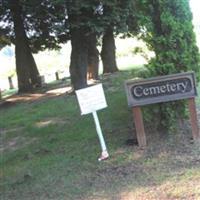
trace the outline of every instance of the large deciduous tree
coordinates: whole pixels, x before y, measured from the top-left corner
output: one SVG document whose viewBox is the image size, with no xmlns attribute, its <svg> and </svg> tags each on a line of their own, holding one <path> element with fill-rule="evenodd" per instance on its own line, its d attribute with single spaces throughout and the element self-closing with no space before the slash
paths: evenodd
<svg viewBox="0 0 200 200">
<path fill-rule="evenodd" d="M 71 61 L 70 66 L 71 78 L 74 89 L 78 89 L 87 85 L 87 72 L 86 68 L 88 67 L 88 74 L 93 73 L 93 77 L 96 77 L 98 72 L 98 52 L 96 46 L 96 39 L 94 38 L 94 34 L 98 36 L 103 35 L 103 39 L 102 50 L 101 55 L 104 67 L 104 73 L 113 72 L 117 71 L 117 68 L 115 52 L 115 44 L 114 35 L 127 31 L 127 18 L 130 13 L 129 6 L 131 0 L 121 1 L 122 0 L 100 1 L 88 1 L 78 0 L 76 1 L 67 1 L 67 7 L 72 47 Z"/>
<path fill-rule="evenodd" d="M 88 29 L 86 25 L 84 23 L 85 18 L 87 18 L 85 15 L 85 10 L 81 6 L 79 1 L 69 1 L 71 2 L 67 2 L 67 9 L 69 24 L 70 33 L 71 41 L 71 48 L 72 46 L 71 55 L 70 68 L 71 82 L 74 89 L 75 90 L 86 87 L 87 85 L 87 76 L 88 56 L 88 42 L 87 44 L 88 36 L 87 38 Z"/>
<path fill-rule="evenodd" d="M 66 5 L 67 11 L 67 17 L 68 21 L 72 47 L 70 67 L 71 81 L 73 86 L 75 90 L 87 86 L 87 70 L 88 72 L 88 78 L 98 78 L 98 72 L 99 54 L 97 48 L 97 37 L 103 35 L 103 45 L 101 54 L 104 66 L 104 73 L 117 71 L 116 59 L 115 52 L 115 44 L 114 35 L 122 32 L 127 31 L 127 26 L 126 21 L 130 11 L 129 6 L 131 0 L 124 1 L 120 0 L 103 1 L 95 0 L 96 1 L 85 0 L 69 1 L 62 0 L 58 1 L 61 5 Z"/>
<path fill-rule="evenodd" d="M 135 13 L 133 13 L 134 4 L 132 3 L 135 1 L 129 0 L 114 0 L 108 1 L 104 0 L 106 1 L 102 1 L 103 9 L 103 13 L 101 21 L 103 21 L 103 25 L 104 29 L 103 32 L 102 47 L 101 56 L 103 64 L 103 73 L 107 73 L 111 72 L 112 73 L 118 71 L 116 59 L 116 51 L 115 40 L 115 36 L 120 34 L 125 36 L 128 32 L 128 20 L 130 20 L 130 16 L 134 18 Z M 132 26 L 135 26 L 135 21 L 131 21 Z"/>
<path fill-rule="evenodd" d="M 88 56 L 88 48 L 86 32 L 84 28 L 82 27 L 80 28 L 73 28 L 71 31 L 71 43 L 72 47 L 71 56 L 70 66 L 71 82 L 75 90 L 86 87 L 87 85 L 87 76 Z"/>
<path fill-rule="evenodd" d="M 4 0 L 2 5 L 0 9 L 0 19 L 2 22 L 0 25 L 0 42 L 3 46 L 12 42 L 15 46 L 16 68 L 19 92 L 30 92 L 36 87 L 40 85 L 39 73 L 34 59 L 32 53 L 47 48 L 58 48 L 61 41 L 63 41 L 63 34 L 57 26 L 62 27 L 64 22 L 60 19 L 60 15 L 56 15 L 55 13 L 60 11 L 62 8 L 55 5 L 47 0 L 38 0 L 34 1 L 26 0 L 14 0 L 16 1 L 8 0 Z"/>
<path fill-rule="evenodd" d="M 22 8 L 18 0 L 16 0 L 15 3 L 11 3 L 10 6 L 11 13 L 13 21 L 14 26 L 15 40 L 15 47 L 16 65 L 16 69 L 18 81 L 18 84 L 19 92 L 28 92 L 32 90 L 34 86 L 39 86 L 40 82 L 39 81 L 39 72 L 36 66 L 36 64 L 29 46 L 28 39 L 25 32 L 23 19 L 22 16 Z"/>
<path fill-rule="evenodd" d="M 35 85 L 39 85 L 39 73 L 36 66 L 35 62 L 30 49 L 27 36 L 25 31 L 23 15 L 22 7 L 19 0 L 15 0 L 17 1 L 7 1 L 2 5 L 0 17 L 4 20 L 2 26 L 6 26 L 7 29 L 10 28 L 12 29 L 12 34 L 8 33 L 5 37 L 11 37 L 9 38 L 15 45 L 16 67 L 17 76 L 18 80 L 18 84 L 19 92 L 27 92 L 32 91 L 32 90 Z"/>
<path fill-rule="evenodd" d="M 97 14 L 95 14 L 95 9 L 99 2 L 97 1 L 92 1 L 88 0 L 86 1 L 80 0 L 78 1 L 67 1 L 67 10 L 69 26 L 71 41 L 72 49 L 71 56 L 70 69 L 71 79 L 72 85 L 75 90 L 86 87 L 87 85 L 87 71 L 88 73 L 88 78 L 98 79 L 99 54 L 97 48 L 97 34 L 101 32 L 102 25 L 98 24 L 99 19 Z"/>
<path fill-rule="evenodd" d="M 103 66 L 103 73 L 112 73 L 118 71 L 116 60 L 116 49 L 114 35 L 113 31 L 113 27 L 111 26 L 105 30 L 104 36 L 103 34 L 102 46 L 101 55 Z"/>
<path fill-rule="evenodd" d="M 96 80 L 100 77 L 98 75 L 99 67 L 99 52 L 97 48 L 97 37 L 96 33 L 93 33 L 88 36 L 88 60 L 87 77 L 88 79 L 92 79 Z"/>
</svg>

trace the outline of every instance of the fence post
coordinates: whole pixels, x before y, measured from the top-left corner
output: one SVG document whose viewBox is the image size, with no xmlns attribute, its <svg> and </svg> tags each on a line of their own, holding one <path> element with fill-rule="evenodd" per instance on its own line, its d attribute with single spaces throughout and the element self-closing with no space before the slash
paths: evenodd
<svg viewBox="0 0 200 200">
<path fill-rule="evenodd" d="M 196 140 L 200 140 L 200 132 L 198 124 L 198 121 L 196 109 L 195 98 L 190 98 L 188 101 L 189 110 L 190 114 L 190 118 L 192 130 L 193 139 Z"/>
</svg>

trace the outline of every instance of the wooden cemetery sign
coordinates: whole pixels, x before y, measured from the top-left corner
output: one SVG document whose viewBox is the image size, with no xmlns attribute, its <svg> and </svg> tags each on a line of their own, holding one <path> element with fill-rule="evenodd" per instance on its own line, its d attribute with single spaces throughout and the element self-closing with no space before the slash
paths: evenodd
<svg viewBox="0 0 200 200">
<path fill-rule="evenodd" d="M 132 107 L 133 109 L 134 120 L 136 128 L 138 142 L 140 147 L 146 146 L 146 137 L 143 123 L 142 114 L 140 106 L 156 103 L 165 102 L 184 99 L 188 99 L 189 105 L 190 118 L 191 122 L 192 128 L 193 139 L 196 140 L 200 138 L 200 134 L 199 130 L 196 110 L 195 101 L 195 96 L 197 96 L 197 92 L 195 84 L 195 77 L 193 72 L 182 73 L 176 74 L 157 77 L 148 79 L 141 80 L 129 80 L 125 82 L 125 86 L 128 102 L 129 107 Z"/>
</svg>

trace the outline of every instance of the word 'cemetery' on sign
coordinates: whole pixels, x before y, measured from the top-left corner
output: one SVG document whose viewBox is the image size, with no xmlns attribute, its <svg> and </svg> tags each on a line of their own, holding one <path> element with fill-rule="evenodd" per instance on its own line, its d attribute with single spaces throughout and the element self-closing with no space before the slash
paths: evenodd
<svg viewBox="0 0 200 200">
<path fill-rule="evenodd" d="M 194 73 L 192 72 L 186 72 L 188 73 L 183 73 L 179 74 L 163 76 L 159 77 L 142 80 L 130 80 L 125 82 L 126 91 L 128 99 L 128 105 L 130 106 L 134 106 L 150 104 L 154 103 L 171 101 L 176 100 L 183 99 L 196 96 L 197 94 L 195 84 Z"/>
<path fill-rule="evenodd" d="M 163 82 L 161 85 L 157 86 L 153 86 L 146 85 L 140 86 L 134 86 L 132 89 L 132 94 L 137 98 L 149 96 L 156 96 L 168 94 L 185 93 L 186 91 L 190 91 L 191 87 L 190 80 L 188 79 L 182 80 L 181 78 L 180 82 L 177 82 L 171 81 L 171 83 L 167 81 Z"/>
</svg>

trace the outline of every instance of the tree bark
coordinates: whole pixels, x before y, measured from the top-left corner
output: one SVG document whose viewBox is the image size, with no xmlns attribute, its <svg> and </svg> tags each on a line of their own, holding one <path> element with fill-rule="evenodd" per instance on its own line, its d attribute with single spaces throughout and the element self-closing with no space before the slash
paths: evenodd
<svg viewBox="0 0 200 200">
<path fill-rule="evenodd" d="M 30 92 L 32 91 L 34 87 L 36 87 L 40 85 L 39 77 L 39 73 L 34 59 L 29 46 L 28 39 L 26 35 L 23 22 L 22 11 L 21 7 L 19 4 L 19 0 L 14 1 L 16 2 L 11 3 L 11 10 L 14 24 L 15 40 L 15 47 L 16 65 L 16 69 L 18 81 L 18 84 L 19 92 Z"/>
<path fill-rule="evenodd" d="M 87 86 L 87 74 L 88 58 L 88 54 L 87 37 L 84 28 L 80 28 L 73 28 L 71 31 L 71 47 L 72 45 L 71 57 L 70 68 L 71 82 L 74 89 L 75 90 L 83 88 Z"/>
<path fill-rule="evenodd" d="M 115 52 L 116 48 L 115 45 L 115 41 L 113 32 L 113 28 L 111 27 L 109 27 L 106 31 L 103 37 L 102 48 L 101 54 L 101 58 L 103 63 L 103 73 L 112 73 L 118 71 L 117 65 L 116 62 L 116 56 Z"/>
<path fill-rule="evenodd" d="M 96 35 L 97 34 L 93 33 L 89 35 L 88 42 L 88 65 L 87 74 L 87 78 L 90 79 L 98 80 L 99 76 L 98 78 L 99 64 L 99 52 L 97 48 L 97 40 Z"/>
</svg>

